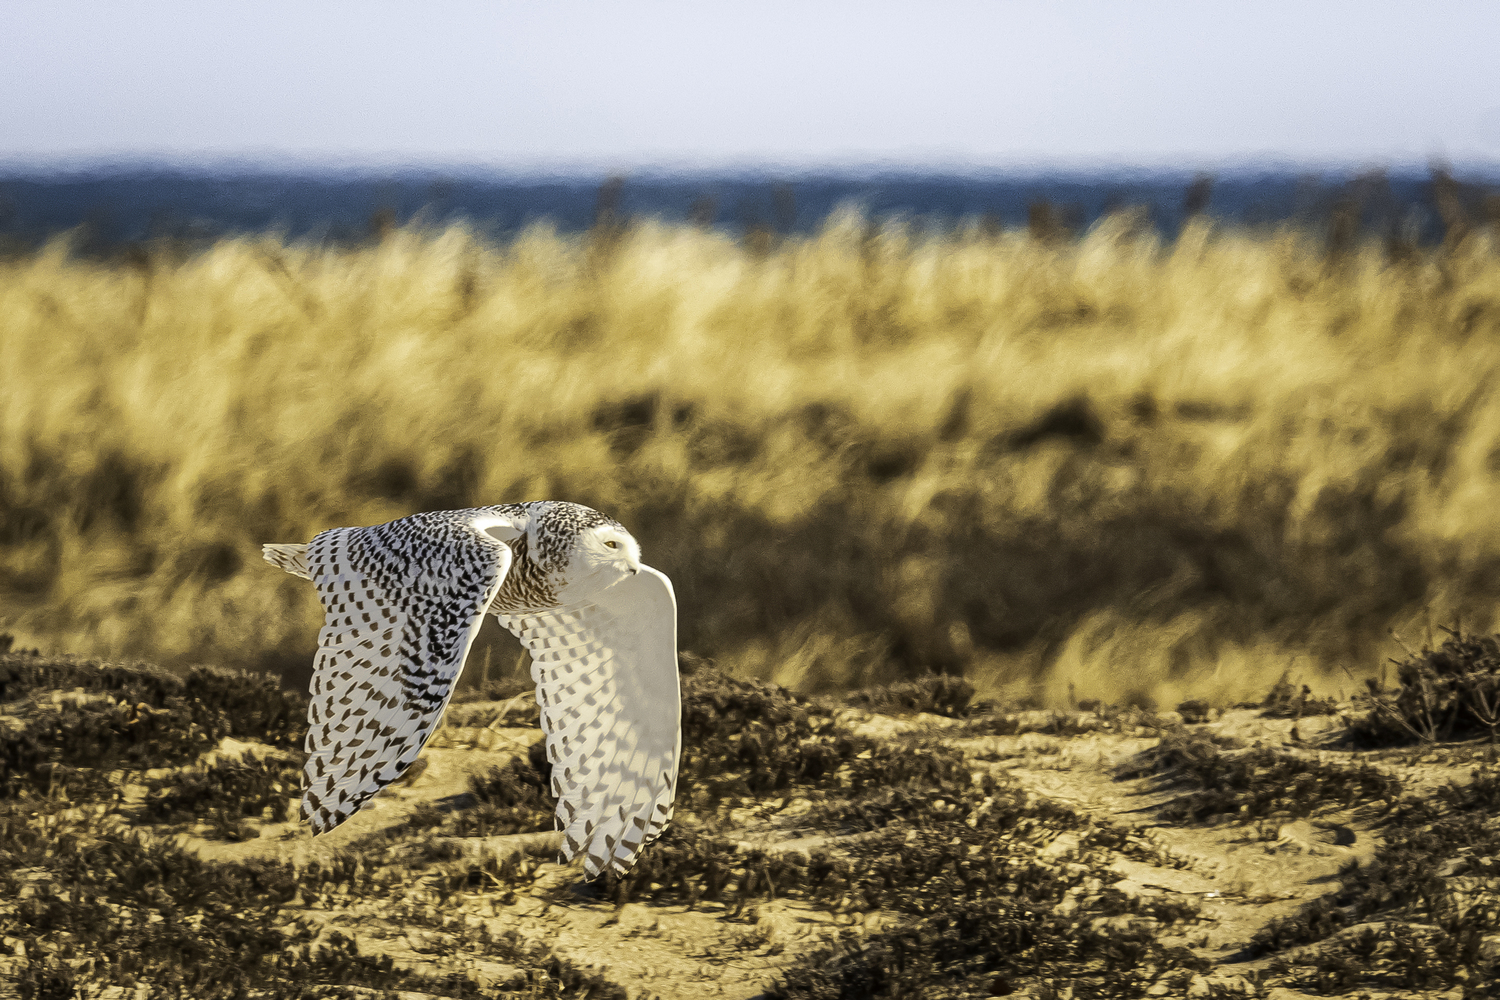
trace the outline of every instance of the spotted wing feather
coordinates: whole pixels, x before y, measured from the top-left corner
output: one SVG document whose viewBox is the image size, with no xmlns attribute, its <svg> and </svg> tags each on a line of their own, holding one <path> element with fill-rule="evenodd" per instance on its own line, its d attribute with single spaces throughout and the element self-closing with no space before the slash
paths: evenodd
<svg viewBox="0 0 1500 1000">
<path fill-rule="evenodd" d="M 412 516 L 374 527 L 333 529 L 317 536 L 307 546 L 305 560 L 326 612 L 312 682 L 302 811 L 317 835 L 336 827 L 413 762 L 442 715 L 483 614 L 511 566 L 512 550 L 486 529 L 505 531 L 504 519 L 477 512 Z"/>
<path fill-rule="evenodd" d="M 559 798 L 556 817 L 564 833 L 562 861 L 581 854 L 590 877 L 609 869 L 622 874 L 634 864 L 644 846 L 661 833 L 671 819 L 680 751 L 680 699 L 676 652 L 676 605 L 669 579 L 654 569 L 643 567 L 641 573 L 618 582 L 579 606 L 499 617 L 530 651 L 555 795 Z"/>
</svg>

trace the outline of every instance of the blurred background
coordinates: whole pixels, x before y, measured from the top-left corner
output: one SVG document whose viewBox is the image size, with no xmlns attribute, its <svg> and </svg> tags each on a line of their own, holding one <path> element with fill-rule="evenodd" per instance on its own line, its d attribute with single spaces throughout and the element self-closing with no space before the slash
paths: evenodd
<svg viewBox="0 0 1500 1000">
<path fill-rule="evenodd" d="M 678 588 L 682 646 L 735 671 L 816 692 L 951 672 L 994 694 L 1041 703 L 1256 698 L 1284 674 L 1321 692 L 1348 691 L 1442 624 L 1493 629 L 1500 595 L 1500 260 L 1500 96 L 1490 60 L 1500 9 L 1488 4 L 1079 3 L 404 5 L 14 4 L 0 50 L 0 627 L 22 646 L 89 655 L 251 667 L 305 684 L 322 615 L 312 587 L 261 562 L 259 545 L 433 509 L 551 497 L 593 505 L 622 520 Z M 526 669 L 519 645 L 487 625 L 464 683 L 499 680 Z"/>
</svg>

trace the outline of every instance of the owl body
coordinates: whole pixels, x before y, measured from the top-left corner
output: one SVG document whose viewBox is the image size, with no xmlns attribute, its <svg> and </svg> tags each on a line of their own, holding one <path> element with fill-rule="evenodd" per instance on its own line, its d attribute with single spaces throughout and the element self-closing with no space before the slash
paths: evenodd
<svg viewBox="0 0 1500 1000">
<path fill-rule="evenodd" d="M 579 504 L 542 501 L 417 514 L 373 527 L 330 529 L 304 545 L 266 545 L 266 561 L 315 582 L 326 613 L 311 689 L 303 813 L 318 834 L 334 828 L 412 763 L 442 715 L 484 613 L 492 613 L 529 648 L 566 858 L 582 854 L 590 876 L 606 870 L 625 871 L 670 821 L 680 745 L 675 596 L 666 576 L 640 562 L 639 545 L 618 522 Z"/>
</svg>

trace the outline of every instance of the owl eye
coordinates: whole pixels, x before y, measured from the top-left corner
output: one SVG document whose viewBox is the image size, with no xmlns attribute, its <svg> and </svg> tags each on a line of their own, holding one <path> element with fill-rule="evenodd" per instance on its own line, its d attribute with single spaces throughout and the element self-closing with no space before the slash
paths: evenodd
<svg viewBox="0 0 1500 1000">
<path fill-rule="evenodd" d="M 607 548 L 614 549 L 618 549 L 618 543 L 613 540 L 609 540 L 604 543 Z"/>
</svg>

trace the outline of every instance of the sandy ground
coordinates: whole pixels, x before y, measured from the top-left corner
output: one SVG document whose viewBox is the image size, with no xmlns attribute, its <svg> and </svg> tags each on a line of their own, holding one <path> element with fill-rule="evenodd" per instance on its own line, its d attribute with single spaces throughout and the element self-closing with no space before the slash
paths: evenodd
<svg viewBox="0 0 1500 1000">
<path fill-rule="evenodd" d="M 1271 959 L 1244 957 L 1246 942 L 1267 922 L 1329 892 L 1341 865 L 1369 859 L 1380 842 L 1379 825 L 1369 807 L 1329 812 L 1293 822 L 1168 823 L 1157 812 L 1182 791 L 1151 777 L 1120 779 L 1119 769 L 1156 742 L 1155 733 L 1091 732 L 1075 735 L 964 736 L 953 720 L 932 716 L 899 718 L 855 712 L 843 720 L 867 736 L 925 732 L 960 750 L 976 771 L 1002 771 L 1038 797 L 1058 801 L 1080 813 L 1130 829 L 1129 850 L 1113 862 L 1117 889 L 1130 896 L 1190 899 L 1201 905 L 1201 917 L 1180 941 L 1214 963 L 1212 975 L 1196 977 L 1188 995 L 1304 996 L 1293 989 L 1257 987 Z M 543 860 L 530 887 L 510 897 L 502 886 L 465 893 L 452 932 L 405 924 L 389 903 L 350 899 L 332 907 L 312 900 L 290 911 L 356 938 L 363 950 L 390 955 L 399 966 L 431 975 L 462 971 L 482 985 L 521 987 L 523 972 L 465 944 L 480 927 L 497 937 L 509 934 L 601 975 L 636 998 L 757 997 L 789 962 L 846 932 L 873 933 L 897 918 L 889 914 L 840 915 L 796 901 L 772 900 L 737 911 L 719 904 L 615 906 L 588 898 L 588 891 L 555 892 L 578 881 L 578 872 Z M 341 828 L 315 840 L 297 823 L 264 824 L 258 839 L 229 844 L 181 832 L 180 841 L 214 861 L 278 856 L 303 866 L 398 825 L 422 804 L 459 808 L 470 776 L 524 753 L 539 731 L 529 728 L 450 728 L 443 729 L 424 753 L 426 768 L 389 789 Z M 1199 728 L 1335 763 L 1353 755 L 1329 747 L 1338 727 L 1334 716 L 1294 720 L 1265 718 L 1258 710 L 1233 710 Z M 725 832 L 752 845 L 783 850 L 838 847 L 840 840 L 796 827 L 797 801 L 782 800 L 734 815 L 742 824 Z M 1411 788 L 1459 779 L 1476 751 L 1380 753 L 1377 766 L 1396 774 Z M 473 839 L 459 847 L 548 858 L 556 847 L 556 835 L 545 833 Z M 1078 843 L 1064 834 L 1043 853 L 1064 858 Z M 219 753 L 275 752 L 226 739 Z"/>
<path fill-rule="evenodd" d="M 306 893 L 281 911 L 286 919 L 354 938 L 361 953 L 390 956 L 397 967 L 437 978 L 459 972 L 484 989 L 533 990 L 538 964 L 514 959 L 517 947 L 596 974 L 634 1000 L 761 997 L 787 967 L 839 941 L 847 948 L 908 918 L 892 912 L 848 912 L 775 896 L 749 905 L 610 903 L 581 880 L 581 869 L 553 864 L 558 835 L 545 830 L 504 836 L 406 838 L 391 835 L 422 810 L 452 815 L 470 807 L 470 779 L 524 755 L 541 733 L 528 724 L 535 706 L 513 702 L 471 704 L 451 713 L 413 770 L 338 829 L 314 839 L 300 821 L 251 823 L 256 836 L 236 843 L 219 840 L 206 825 L 150 826 L 150 836 L 165 837 L 215 863 L 277 858 L 303 869 L 380 843 L 445 848 L 454 856 L 520 858 L 529 878 L 441 890 L 417 878 L 402 896 Z M 1162 808 L 1193 789 L 1169 783 L 1158 773 L 1123 778 L 1158 742 L 1162 729 L 1131 724 L 1125 715 L 1102 727 L 1090 713 L 1035 713 L 1020 735 L 979 735 L 959 720 L 924 714 L 897 717 L 845 708 L 836 717 L 843 729 L 878 741 L 917 736 L 960 752 L 976 783 L 989 773 L 1124 835 L 1106 861 L 1117 891 L 1134 900 L 1191 902 L 1199 917 L 1171 928 L 1170 939 L 1212 964 L 1186 987 L 1186 996 L 1291 998 L 1310 995 L 1274 985 L 1273 961 L 1297 957 L 1295 950 L 1253 958 L 1246 947 L 1257 930 L 1337 888 L 1340 868 L 1369 862 L 1382 842 L 1382 813 L 1376 804 L 1323 809 L 1306 818 L 1170 822 Z M 1272 719 L 1258 709 L 1234 709 L 1190 729 L 1336 766 L 1368 764 L 1399 780 L 1406 796 L 1464 780 L 1486 751 L 1479 744 L 1385 751 L 1351 751 L 1340 740 L 1344 725 L 1338 715 Z M 864 834 L 835 834 L 804 821 L 811 804 L 793 792 L 702 818 L 680 808 L 677 822 L 766 851 L 844 851 Z M 257 743 L 226 739 L 204 758 L 292 755 Z M 1079 836 L 1067 832 L 1040 846 L 1040 857 L 1063 866 L 1077 855 Z M 141 784 L 126 786 L 121 822 L 132 818 L 148 790 Z M 1443 993 L 1357 991 L 1351 995 L 1463 997 L 1460 989 Z M 0 997 L 19 995 L 4 983 L 16 960 L 0 957 Z M 498 960 L 488 942 L 504 938 L 516 964 Z M 16 723 L 17 706 L 0 706 L 0 722 Z M 1059 908 L 1078 906 L 1076 887 Z M 1483 941 L 1500 955 L 1500 935 Z M 495 718 L 488 726 L 468 724 L 474 718 Z"/>
</svg>

